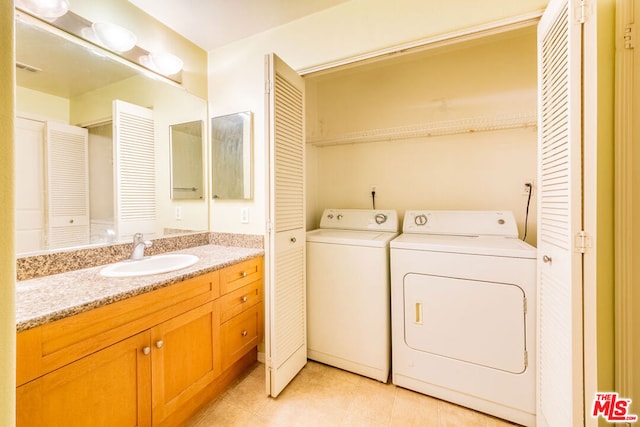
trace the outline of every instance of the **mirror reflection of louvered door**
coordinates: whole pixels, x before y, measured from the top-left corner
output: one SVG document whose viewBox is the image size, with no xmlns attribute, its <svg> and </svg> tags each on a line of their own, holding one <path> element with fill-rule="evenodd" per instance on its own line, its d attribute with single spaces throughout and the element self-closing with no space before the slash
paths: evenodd
<svg viewBox="0 0 640 427">
<path fill-rule="evenodd" d="M 273 53 L 265 57 L 266 81 L 266 116 L 269 157 L 268 166 L 269 171 L 268 248 L 266 259 L 266 291 L 267 301 L 265 309 L 267 392 L 275 398 L 305 365 L 307 361 L 306 317 L 305 249 L 304 134 L 304 81 L 299 75 Z"/>
<path fill-rule="evenodd" d="M 114 216 L 117 241 L 130 240 L 134 234 L 139 232 L 144 234 L 146 238 L 154 237 L 156 230 L 156 194 L 155 171 L 155 132 L 153 114 L 152 110 L 115 99 L 113 103 L 114 167 Z"/>
<path fill-rule="evenodd" d="M 89 183 L 88 174 L 88 133 L 87 129 L 55 122 L 46 122 L 46 160 L 47 226 L 47 244 L 49 249 L 83 245 L 89 244 L 90 240 Z"/>
<path fill-rule="evenodd" d="M 575 426 L 584 424 L 583 398 L 583 330 L 582 253 L 575 246 L 574 239 L 582 229 L 582 55 L 582 25 L 579 18 L 580 2 L 575 0 L 552 0 L 538 25 L 539 125 L 538 177 L 539 182 L 538 267 L 538 344 L 537 425 L 542 426 Z"/>
</svg>

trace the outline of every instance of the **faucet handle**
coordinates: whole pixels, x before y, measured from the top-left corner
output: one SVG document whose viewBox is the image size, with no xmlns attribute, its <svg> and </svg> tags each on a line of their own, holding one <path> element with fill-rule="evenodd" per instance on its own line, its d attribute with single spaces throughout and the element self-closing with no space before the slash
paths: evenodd
<svg viewBox="0 0 640 427">
<path fill-rule="evenodd" d="M 133 240 L 134 244 L 143 240 L 143 234 L 141 233 L 135 233 L 133 236 Z"/>
</svg>

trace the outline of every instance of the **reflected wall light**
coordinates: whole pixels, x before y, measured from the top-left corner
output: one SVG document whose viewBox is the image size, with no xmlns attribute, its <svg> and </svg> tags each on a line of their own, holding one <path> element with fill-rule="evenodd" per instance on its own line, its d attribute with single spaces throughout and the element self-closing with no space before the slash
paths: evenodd
<svg viewBox="0 0 640 427">
<path fill-rule="evenodd" d="M 16 4 L 17 6 L 26 10 L 35 15 L 48 20 L 56 19 L 66 14 L 69 9 L 69 0 L 16 0 Z"/>
<path fill-rule="evenodd" d="M 104 22 L 94 22 L 91 27 L 98 42 L 111 50 L 121 53 L 129 51 L 136 45 L 137 39 L 134 33 L 118 25 Z"/>
<path fill-rule="evenodd" d="M 165 52 L 153 52 L 139 58 L 142 65 L 155 71 L 165 75 L 172 75 L 177 73 L 183 69 L 183 61 L 178 57 L 172 54 Z"/>
</svg>

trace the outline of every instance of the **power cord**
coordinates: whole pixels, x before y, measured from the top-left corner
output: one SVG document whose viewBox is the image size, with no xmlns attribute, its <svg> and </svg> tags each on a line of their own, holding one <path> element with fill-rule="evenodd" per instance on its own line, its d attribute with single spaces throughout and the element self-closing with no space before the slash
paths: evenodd
<svg viewBox="0 0 640 427">
<path fill-rule="evenodd" d="M 526 183 L 525 186 L 528 187 L 529 191 L 526 209 L 525 223 L 524 228 L 524 234 L 522 239 L 523 241 L 525 240 L 527 235 L 528 221 L 530 203 L 533 191 L 533 188 L 531 183 Z"/>
<path fill-rule="evenodd" d="M 371 191 L 372 203 L 372 209 L 375 210 L 375 193 L 376 193 L 375 191 Z"/>
</svg>

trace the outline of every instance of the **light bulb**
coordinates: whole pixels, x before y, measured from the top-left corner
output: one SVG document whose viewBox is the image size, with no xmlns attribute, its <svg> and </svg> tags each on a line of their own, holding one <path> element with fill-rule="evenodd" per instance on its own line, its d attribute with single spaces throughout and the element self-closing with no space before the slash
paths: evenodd
<svg viewBox="0 0 640 427">
<path fill-rule="evenodd" d="M 153 52 L 140 58 L 140 62 L 146 67 L 165 75 L 172 75 L 178 73 L 183 67 L 183 61 L 178 57 L 172 54 L 165 52 Z"/>
<path fill-rule="evenodd" d="M 60 17 L 67 13 L 69 9 L 69 0 L 16 0 L 16 5 L 42 18 L 52 20 Z"/>
<path fill-rule="evenodd" d="M 132 49 L 136 45 L 137 39 L 134 33 L 122 27 L 111 23 L 97 22 L 92 24 L 92 28 L 96 38 L 102 44 L 109 49 L 121 53 L 126 52 Z"/>
</svg>

